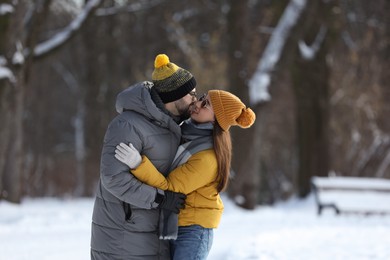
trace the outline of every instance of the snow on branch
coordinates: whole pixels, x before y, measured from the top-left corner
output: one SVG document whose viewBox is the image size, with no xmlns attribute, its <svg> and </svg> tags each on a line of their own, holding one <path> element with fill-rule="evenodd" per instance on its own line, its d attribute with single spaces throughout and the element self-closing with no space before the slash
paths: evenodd
<svg viewBox="0 0 390 260">
<path fill-rule="evenodd" d="M 116 6 L 104 8 L 100 8 L 96 10 L 95 15 L 100 16 L 105 16 L 114 15 L 120 12 L 134 12 L 142 10 L 151 8 L 158 5 L 163 2 L 165 1 L 163 0 L 156 0 L 152 1 L 148 0 L 146 1 L 145 0 L 138 2 L 134 3 L 124 6 Z"/>
<path fill-rule="evenodd" d="M 8 4 L 0 4 L 0 16 L 5 15 L 9 13 L 13 13 L 14 9 L 14 7 L 12 5 Z"/>
<path fill-rule="evenodd" d="M 34 50 L 34 56 L 37 57 L 44 55 L 63 44 L 72 37 L 74 33 L 78 31 L 87 18 L 90 14 L 92 10 L 98 6 L 101 2 L 101 0 L 89 0 L 83 10 L 70 24 L 61 31 L 48 40 L 41 43 L 36 46 Z"/>
<path fill-rule="evenodd" d="M 306 5 L 307 1 L 305 0 L 290 0 L 290 1 L 283 14 L 268 43 L 260 60 L 256 70 L 249 82 L 250 102 L 252 106 L 262 101 L 267 101 L 271 99 L 268 89 L 271 79 L 271 74 L 276 64 L 279 60 L 281 53 L 292 28 L 296 23 Z"/>
<path fill-rule="evenodd" d="M 21 42 L 19 40 L 16 44 L 16 51 L 13 56 L 12 59 L 12 64 L 16 65 L 20 65 L 24 63 L 25 59 L 24 58 L 23 51 L 23 47 Z"/>
<path fill-rule="evenodd" d="M 4 56 L 0 56 L 0 80 L 4 79 L 8 79 L 10 82 L 14 83 L 16 81 L 13 73 L 7 66 L 6 68 L 7 63 L 6 58 L 5 60 Z"/>
<path fill-rule="evenodd" d="M 300 53 L 302 58 L 306 60 L 313 60 L 315 56 L 319 50 L 323 41 L 324 41 L 326 35 L 327 29 L 323 26 L 322 25 L 312 45 L 310 46 L 307 45 L 304 41 L 305 40 L 300 40 L 298 44 Z"/>
<path fill-rule="evenodd" d="M 8 79 L 12 82 L 15 82 L 15 78 L 14 75 L 10 69 L 6 67 L 2 66 L 0 66 L 0 80 L 4 79 Z"/>
</svg>

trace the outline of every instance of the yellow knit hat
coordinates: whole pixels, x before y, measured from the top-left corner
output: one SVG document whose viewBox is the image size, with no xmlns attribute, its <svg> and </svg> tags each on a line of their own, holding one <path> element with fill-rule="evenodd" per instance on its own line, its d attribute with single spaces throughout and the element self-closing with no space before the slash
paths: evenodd
<svg viewBox="0 0 390 260">
<path fill-rule="evenodd" d="M 254 112 L 249 108 L 236 96 L 226 91 L 220 90 L 209 90 L 208 93 L 213 110 L 217 121 L 224 131 L 228 131 L 231 126 L 237 125 L 243 128 L 248 128 L 255 122 L 256 116 Z"/>
<path fill-rule="evenodd" d="M 168 56 L 164 54 L 160 54 L 156 56 L 154 64 L 155 68 L 152 74 L 152 79 L 155 89 L 164 103 L 168 103 L 179 99 L 183 97 L 192 91 L 196 87 L 196 83 L 195 79 L 192 74 L 188 71 L 179 67 L 175 64 L 170 61 Z"/>
</svg>

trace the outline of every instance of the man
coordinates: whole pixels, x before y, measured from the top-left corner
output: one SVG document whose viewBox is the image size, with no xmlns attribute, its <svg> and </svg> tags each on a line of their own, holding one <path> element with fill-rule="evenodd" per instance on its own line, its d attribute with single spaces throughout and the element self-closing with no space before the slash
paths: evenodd
<svg viewBox="0 0 390 260">
<path fill-rule="evenodd" d="M 168 56 L 161 54 L 155 58 L 155 68 L 152 75 L 152 82 L 139 83 L 121 92 L 117 97 L 116 106 L 119 115 L 111 121 L 105 135 L 101 158 L 100 176 L 93 213 L 91 243 L 91 259 L 99 260 L 104 259 L 140 259 L 144 260 L 153 259 L 170 259 L 169 246 L 168 241 L 158 239 L 158 233 L 160 209 L 168 210 L 178 213 L 184 206 L 185 195 L 168 191 L 163 191 L 142 183 L 135 178 L 129 171 L 129 167 L 114 158 L 115 148 L 120 142 L 133 144 L 136 149 L 147 156 L 162 173 L 167 174 L 180 142 L 181 134 L 179 123 L 189 115 L 189 105 L 194 101 L 196 81 L 191 73 L 170 62 Z"/>
</svg>

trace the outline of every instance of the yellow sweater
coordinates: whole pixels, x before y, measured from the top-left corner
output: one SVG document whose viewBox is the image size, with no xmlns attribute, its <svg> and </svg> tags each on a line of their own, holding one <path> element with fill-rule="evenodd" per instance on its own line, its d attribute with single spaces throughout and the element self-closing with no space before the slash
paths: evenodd
<svg viewBox="0 0 390 260">
<path fill-rule="evenodd" d="M 179 218 L 179 226 L 186 226 L 196 224 L 200 225 L 205 228 L 214 228 L 218 227 L 224 207 L 219 194 L 216 189 L 217 183 L 215 179 L 217 175 L 217 161 L 215 153 L 213 149 L 209 149 L 197 153 L 191 156 L 188 161 L 171 172 L 168 177 L 164 177 L 154 166 L 146 156 L 142 156 L 142 163 L 136 168 L 131 171 L 139 180 L 149 185 L 165 190 L 183 193 L 187 195 L 185 208 L 180 211 Z"/>
</svg>

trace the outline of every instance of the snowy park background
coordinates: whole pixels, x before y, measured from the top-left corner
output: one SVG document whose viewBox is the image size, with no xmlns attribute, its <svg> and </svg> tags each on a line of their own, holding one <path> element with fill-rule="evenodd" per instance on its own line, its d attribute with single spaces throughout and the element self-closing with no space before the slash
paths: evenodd
<svg viewBox="0 0 390 260">
<path fill-rule="evenodd" d="M 215 232 L 214 244 L 208 259 L 213 260 L 238 260 L 251 259 L 272 260 L 276 259 L 289 260 L 306 260 L 351 259 L 355 260 L 390 259 L 390 215 L 372 215 L 368 216 L 352 214 L 336 216 L 332 210 L 325 211 L 320 217 L 316 213 L 316 207 L 313 195 L 304 200 L 292 199 L 286 202 L 280 203 L 272 207 L 264 206 L 259 206 L 253 211 L 244 210 L 235 206 L 228 198 L 224 196 L 225 210 L 220 227 Z M 0 201 L 0 245 L 1 259 L 12 260 L 32 259 L 41 260 L 82 260 L 89 259 L 89 251 L 90 229 L 93 199 L 61 199 L 43 198 L 41 199 L 25 199 L 21 205 L 12 204 L 4 201 Z"/>
<path fill-rule="evenodd" d="M 233 135 L 235 160 L 245 166 L 237 165 L 239 181 L 230 183 L 240 196 L 245 196 L 246 208 L 257 207 L 252 211 L 237 207 L 225 196 L 225 210 L 220 227 L 216 230 L 210 260 L 260 259 L 265 260 L 390 259 L 390 215 L 336 215 L 330 210 L 317 217 L 313 194 L 304 200 L 293 199 L 270 206 L 256 206 L 259 202 L 249 198 L 261 198 L 261 203 L 274 203 L 293 193 L 304 197 L 310 192 L 309 179 L 312 175 L 323 176 L 333 172 L 338 175 L 390 179 L 389 63 L 389 1 L 344 0 L 340 1 L 305 0 L 265 1 L 180 1 L 176 0 L 130 1 L 78 0 L 26 1 L 2 1 L 0 7 L 0 76 L 0 260 L 89 259 L 90 231 L 94 192 L 96 188 L 102 141 L 108 124 L 116 114 L 115 99 L 117 94 L 130 84 L 150 79 L 155 54 L 166 53 L 179 65 L 189 69 L 198 80 L 197 91 L 201 93 L 216 87 L 232 91 L 252 104 L 258 116 L 253 132 Z M 390 207 L 389 198 L 371 204 L 382 209 Z M 353 202 L 358 204 L 362 201 L 355 198 Z"/>
</svg>

